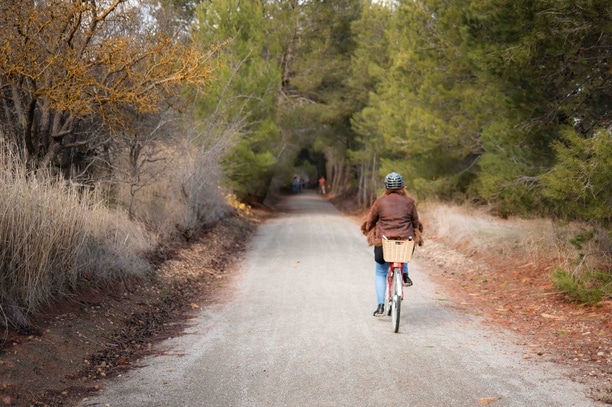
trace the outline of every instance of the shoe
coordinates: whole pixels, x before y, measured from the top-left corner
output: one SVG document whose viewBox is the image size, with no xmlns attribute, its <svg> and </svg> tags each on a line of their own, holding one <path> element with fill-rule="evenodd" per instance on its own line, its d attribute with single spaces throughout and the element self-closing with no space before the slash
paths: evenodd
<svg viewBox="0 0 612 407">
<path fill-rule="evenodd" d="M 378 304 L 378 306 L 376 310 L 374 311 L 373 316 L 380 316 L 384 314 L 384 304 Z"/>
<path fill-rule="evenodd" d="M 413 283 L 409 277 L 407 273 L 403 273 L 403 280 L 404 286 L 412 286 L 413 284 Z"/>
</svg>

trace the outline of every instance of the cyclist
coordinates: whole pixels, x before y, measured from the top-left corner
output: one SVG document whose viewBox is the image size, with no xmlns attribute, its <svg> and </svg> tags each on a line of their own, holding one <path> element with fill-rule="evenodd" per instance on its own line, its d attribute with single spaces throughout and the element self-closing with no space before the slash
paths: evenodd
<svg viewBox="0 0 612 407">
<path fill-rule="evenodd" d="M 384 303 L 387 274 L 390 264 L 383 259 L 382 246 L 382 240 L 383 236 L 389 239 L 412 239 L 415 235 L 415 229 L 422 233 L 423 227 L 419 219 L 414 199 L 407 196 L 402 176 L 396 172 L 391 172 L 384 178 L 385 191 L 383 195 L 377 198 L 370 209 L 368 216 L 362 227 L 362 232 L 368 236 L 368 243 L 374 246 L 375 264 L 375 288 L 378 306 L 373 316 L 378 316 L 384 314 Z M 404 285 L 409 286 L 413 284 L 408 273 L 408 264 L 404 264 L 403 277 Z"/>
</svg>

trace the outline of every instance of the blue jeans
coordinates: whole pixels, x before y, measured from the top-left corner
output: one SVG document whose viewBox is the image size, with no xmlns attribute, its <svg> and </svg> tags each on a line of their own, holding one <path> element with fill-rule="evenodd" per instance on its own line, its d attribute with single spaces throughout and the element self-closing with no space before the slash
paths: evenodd
<svg viewBox="0 0 612 407">
<path fill-rule="evenodd" d="M 382 264 L 375 262 L 376 267 L 375 280 L 375 288 L 377 300 L 377 304 L 384 304 L 386 284 L 387 275 L 390 264 L 389 262 Z M 403 273 L 408 274 L 408 264 L 404 262 L 404 268 Z"/>
</svg>

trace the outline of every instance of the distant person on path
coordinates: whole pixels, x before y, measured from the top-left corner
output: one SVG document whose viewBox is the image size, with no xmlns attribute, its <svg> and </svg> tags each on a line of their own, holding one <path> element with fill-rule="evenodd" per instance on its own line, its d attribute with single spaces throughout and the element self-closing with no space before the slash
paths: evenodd
<svg viewBox="0 0 612 407">
<path fill-rule="evenodd" d="M 391 263 L 383 261 L 382 240 L 383 236 L 389 239 L 414 239 L 416 244 L 422 245 L 421 234 L 423 228 L 418 216 L 415 201 L 406 194 L 403 177 L 395 172 L 391 172 L 384 178 L 385 191 L 383 195 L 377 198 L 370 209 L 366 220 L 361 227 L 362 231 L 368 238 L 369 245 L 374 246 L 375 268 L 375 289 L 377 300 L 377 308 L 374 312 L 374 316 L 383 315 L 387 272 Z M 407 263 L 403 272 L 404 285 L 409 286 L 413 284 L 408 273 Z"/>
<path fill-rule="evenodd" d="M 327 194 L 326 193 L 326 180 L 324 176 L 322 176 L 319 180 L 319 192 L 323 195 Z"/>
<path fill-rule="evenodd" d="M 300 182 L 298 177 L 297 175 L 293 177 L 292 187 L 293 193 L 299 193 Z"/>
</svg>

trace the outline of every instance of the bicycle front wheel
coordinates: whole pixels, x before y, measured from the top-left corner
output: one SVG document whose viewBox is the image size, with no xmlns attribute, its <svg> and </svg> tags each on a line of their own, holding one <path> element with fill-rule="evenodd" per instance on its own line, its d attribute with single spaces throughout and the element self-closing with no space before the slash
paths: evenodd
<svg viewBox="0 0 612 407">
<path fill-rule="evenodd" d="M 384 315 L 389 316 L 391 315 L 392 309 L 392 294 L 391 287 L 389 287 L 389 282 L 387 279 L 387 284 L 385 290 L 384 311 Z"/>
</svg>

